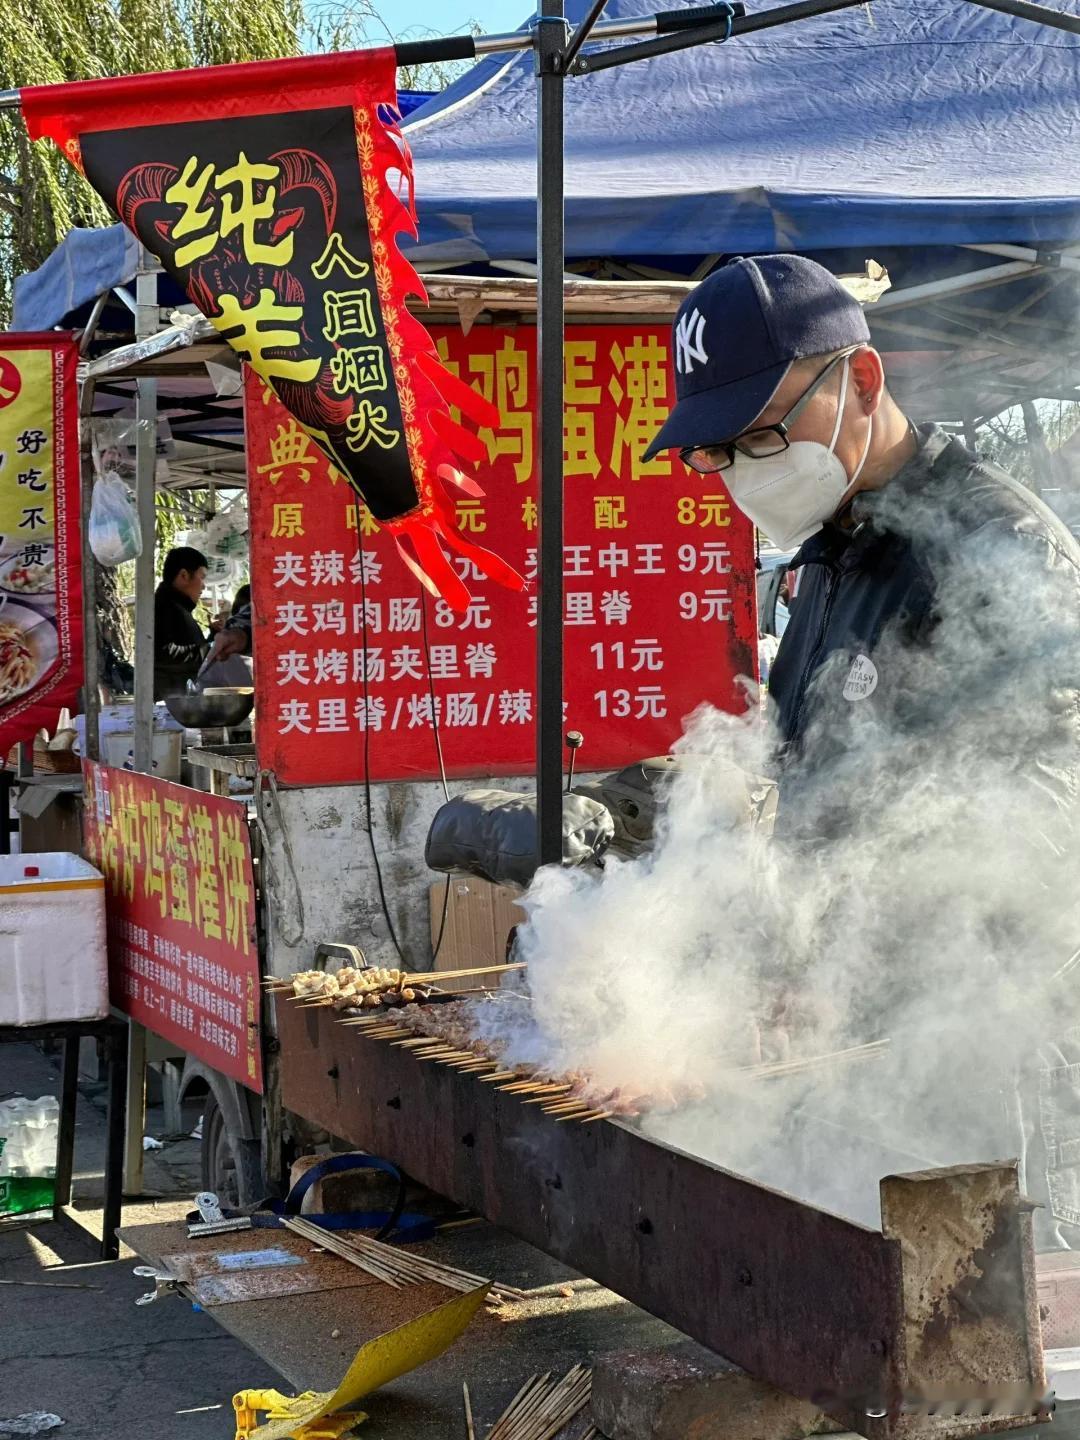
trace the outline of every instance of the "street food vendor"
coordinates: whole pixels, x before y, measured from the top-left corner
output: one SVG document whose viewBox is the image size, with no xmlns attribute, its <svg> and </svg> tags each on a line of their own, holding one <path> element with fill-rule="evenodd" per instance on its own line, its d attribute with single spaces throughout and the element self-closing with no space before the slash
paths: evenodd
<svg viewBox="0 0 1080 1440">
<path fill-rule="evenodd" d="M 204 591 L 208 566 L 207 558 L 195 548 L 185 546 L 171 549 L 165 557 L 161 580 L 155 594 L 154 700 L 185 691 L 187 680 L 194 680 L 207 652 L 208 638 L 197 621 L 194 613 Z"/>
<path fill-rule="evenodd" d="M 1040 1248 L 1080 1248 L 1080 1041 L 1067 975 L 1076 941 L 1069 909 L 1080 761 L 1080 546 L 1038 495 L 935 424 L 914 425 L 890 393 L 861 307 L 824 267 L 795 255 L 732 260 L 709 276 L 681 303 L 672 338 L 676 403 L 646 455 L 673 448 L 694 473 L 722 479 L 735 505 L 782 551 L 797 550 L 789 566 L 799 574 L 798 596 L 768 679 L 780 795 L 777 826 L 788 876 L 804 866 L 804 890 L 820 900 L 814 925 L 828 925 L 828 906 L 849 904 L 845 882 L 858 892 L 881 946 L 863 992 L 844 991 L 859 1025 L 926 1017 L 940 988 L 1009 1019 L 983 1041 L 976 1022 L 951 1028 L 945 1050 L 970 1057 L 969 1079 L 984 1075 L 982 1110 L 960 1083 L 949 1104 L 969 1103 L 971 1150 L 1020 1156 L 1022 1186 L 1040 1205 L 1034 1227 Z M 821 997 L 802 971 L 783 962 L 763 1014 L 794 1032 Z M 925 925 L 915 944 L 875 916 L 913 916 L 922 900 Z M 849 969 L 870 945 L 870 922 L 848 950 Z M 859 855 L 876 856 L 880 881 L 859 867 Z M 965 836 L 955 864 L 942 837 Z"/>
</svg>

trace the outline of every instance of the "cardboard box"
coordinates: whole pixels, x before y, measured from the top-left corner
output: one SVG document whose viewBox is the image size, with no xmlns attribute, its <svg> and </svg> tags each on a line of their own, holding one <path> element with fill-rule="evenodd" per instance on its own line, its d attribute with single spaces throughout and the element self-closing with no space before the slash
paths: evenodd
<svg viewBox="0 0 1080 1440">
<path fill-rule="evenodd" d="M 436 881 L 430 888 L 431 942 L 433 950 L 439 938 L 445 898 L 446 902 L 446 919 L 438 952 L 432 966 L 434 972 L 486 965 L 501 964 L 505 961 L 508 938 L 512 928 L 526 919 L 525 912 L 518 903 L 519 892 L 509 887 L 497 886 L 482 878 L 462 875 L 449 877 L 449 897 L 445 880 Z M 475 982 L 467 979 L 448 981 L 445 988 L 452 990 L 470 988 Z"/>
</svg>

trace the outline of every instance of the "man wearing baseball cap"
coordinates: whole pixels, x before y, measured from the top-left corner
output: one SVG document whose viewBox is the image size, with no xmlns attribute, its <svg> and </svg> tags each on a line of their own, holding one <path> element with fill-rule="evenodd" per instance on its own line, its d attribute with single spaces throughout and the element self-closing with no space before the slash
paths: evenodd
<svg viewBox="0 0 1080 1440">
<path fill-rule="evenodd" d="M 801 571 L 796 602 L 769 677 L 769 699 L 786 757 L 804 759 L 807 734 L 831 698 L 818 679 L 823 669 L 835 671 L 843 700 L 858 704 L 889 683 L 874 657 L 880 640 L 901 618 L 908 633 L 926 639 L 932 630 L 937 599 L 927 549 L 906 526 L 892 534 L 885 518 L 899 495 L 918 496 L 940 509 L 941 531 L 970 535 L 986 524 L 1044 544 L 1060 577 L 1062 604 L 1080 604 L 1080 549 L 1063 523 L 1032 493 L 998 467 L 982 461 L 937 425 L 915 428 L 891 396 L 861 306 L 824 266 L 795 254 L 731 260 L 703 281 L 683 302 L 673 325 L 672 350 L 677 403 L 645 454 L 674 448 L 692 471 L 720 477 L 734 502 L 779 550 L 799 548 L 791 567 Z"/>
<path fill-rule="evenodd" d="M 721 478 L 736 506 L 780 549 L 799 548 L 790 565 L 800 572 L 798 595 L 769 677 L 769 706 L 779 734 L 780 833 L 800 842 L 784 863 L 808 865 L 805 897 L 820 897 L 819 935 L 787 937 L 794 965 L 781 966 L 773 1025 L 805 1024 L 821 992 L 802 978 L 834 917 L 876 913 L 865 935 L 851 933 L 851 962 L 859 971 L 843 1019 L 856 1026 L 910 1024 L 928 1065 L 946 1063 L 923 1038 L 936 993 L 970 998 L 970 1007 L 937 1046 L 975 1057 L 947 1098 L 985 1135 L 1007 1136 L 999 1152 L 1021 1155 L 1023 1187 L 1041 1202 L 1034 1224 L 1039 1248 L 1080 1247 L 1080 1046 L 1075 984 L 1065 985 L 1056 951 L 1072 948 L 1080 781 L 1080 546 L 1038 496 L 934 424 L 914 426 L 891 396 L 861 308 L 828 271 L 806 258 L 778 255 L 735 260 L 710 275 L 683 301 L 673 327 L 672 352 L 677 403 L 646 454 L 674 448 L 692 472 Z M 967 1078 L 980 1071 L 1000 1094 L 974 1095 Z M 997 1017 L 982 1055 L 977 1016 Z"/>
</svg>

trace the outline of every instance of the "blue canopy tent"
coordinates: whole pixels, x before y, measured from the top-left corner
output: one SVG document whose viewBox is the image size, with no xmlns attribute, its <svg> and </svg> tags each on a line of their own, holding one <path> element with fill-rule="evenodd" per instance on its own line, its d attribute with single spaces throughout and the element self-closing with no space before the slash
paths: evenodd
<svg viewBox="0 0 1080 1440">
<path fill-rule="evenodd" d="M 1079 302 L 1080 260 L 1067 252 L 1080 235 L 1080 38 L 957 0 L 875 0 L 872 4 L 566 81 L 566 247 L 569 268 L 601 279 L 702 274 L 726 255 L 785 249 L 812 253 L 836 271 L 860 271 L 871 256 L 889 269 L 894 289 L 870 311 L 876 341 L 894 356 L 893 379 L 916 413 L 973 423 L 1023 397 L 1077 398 L 1071 321 Z M 413 257 L 427 269 L 527 268 L 535 258 L 535 81 L 530 53 L 488 57 L 409 116 L 404 129 L 415 154 L 421 239 Z M 103 285 L 124 286 L 134 273 L 135 251 L 118 228 L 73 234 L 40 270 L 17 281 L 15 324 L 22 329 L 79 323 Z M 652 14 L 656 0 L 608 0 L 607 18 Z M 571 23 L 583 16 L 589 0 L 568 0 Z M 982 253 L 971 246 L 1019 247 L 1004 255 Z M 180 301 L 162 277 L 162 304 Z M 127 322 L 114 307 L 104 328 Z"/>
<path fill-rule="evenodd" d="M 566 254 L 571 258 L 613 255 L 699 257 L 713 253 L 834 250 L 856 246 L 937 246 L 1010 240 L 1035 246 L 1080 238 L 1080 38 L 957 0 L 875 0 L 872 4 L 566 81 L 565 91 Z M 453 261 L 535 257 L 535 81 L 531 55 L 489 56 L 408 119 L 404 130 L 414 151 L 423 254 Z M 608 0 L 605 19 L 652 14 L 655 0 Z M 588 8 L 587 0 L 568 0 L 567 13 L 576 22 Z"/>
</svg>

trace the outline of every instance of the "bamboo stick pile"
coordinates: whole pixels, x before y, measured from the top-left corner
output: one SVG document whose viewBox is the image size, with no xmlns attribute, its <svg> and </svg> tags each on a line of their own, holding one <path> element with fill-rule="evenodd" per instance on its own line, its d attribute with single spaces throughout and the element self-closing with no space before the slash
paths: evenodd
<svg viewBox="0 0 1080 1440">
<path fill-rule="evenodd" d="M 282 1217 L 282 1225 L 395 1288 L 413 1284 L 434 1283 L 463 1294 L 487 1283 L 491 1286 L 488 1303 L 497 1305 L 526 1298 L 526 1292 L 473 1274 L 355 1233 L 347 1237 L 338 1232 L 328 1231 L 301 1217 Z"/>
<path fill-rule="evenodd" d="M 591 1369 L 578 1364 L 561 1379 L 553 1379 L 550 1374 L 534 1375 L 524 1384 L 483 1440 L 551 1440 L 585 1409 L 591 1397 Z M 477 1440 L 472 1415 L 468 1386 L 463 1385 L 467 1440 Z M 594 1440 L 598 1433 L 591 1425 L 580 1440 Z"/>
</svg>

